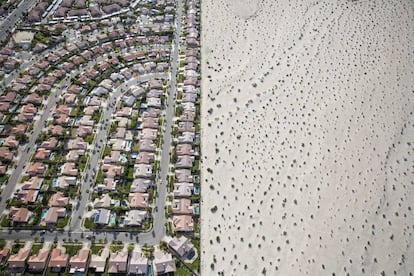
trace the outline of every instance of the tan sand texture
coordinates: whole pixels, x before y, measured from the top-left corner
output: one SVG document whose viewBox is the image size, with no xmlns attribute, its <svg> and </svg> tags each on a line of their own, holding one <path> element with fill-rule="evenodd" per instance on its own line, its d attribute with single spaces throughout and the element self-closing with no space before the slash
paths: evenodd
<svg viewBox="0 0 414 276">
<path fill-rule="evenodd" d="M 202 188 L 201 243 L 202 275 L 412 275 L 414 271 L 414 113 L 414 2 L 399 0 L 346 1 L 202 0 L 202 76 Z"/>
</svg>

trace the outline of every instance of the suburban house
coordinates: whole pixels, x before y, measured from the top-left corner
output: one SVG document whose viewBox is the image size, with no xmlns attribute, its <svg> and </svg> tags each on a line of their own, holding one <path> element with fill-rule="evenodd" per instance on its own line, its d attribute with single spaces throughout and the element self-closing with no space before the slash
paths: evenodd
<svg viewBox="0 0 414 276">
<path fill-rule="evenodd" d="M 109 223 L 110 215 L 110 210 L 105 209 L 102 208 L 94 210 L 94 212 L 92 216 L 94 220 L 94 223 L 101 225 L 106 225 Z"/>
<path fill-rule="evenodd" d="M 193 192 L 194 186 L 192 183 L 175 183 L 174 186 L 174 191 L 173 189 L 174 196 L 175 198 L 184 197 L 189 197 L 191 196 Z"/>
<path fill-rule="evenodd" d="M 166 253 L 162 251 L 157 250 L 154 252 L 153 267 L 153 271 L 155 276 L 173 272 L 176 270 L 175 262 L 174 261 L 171 254 Z"/>
<path fill-rule="evenodd" d="M 177 232 L 190 232 L 194 230 L 194 226 L 192 216 L 190 215 L 175 215 L 177 216 L 173 216 L 173 222 L 174 230 Z"/>
<path fill-rule="evenodd" d="M 97 255 L 93 254 L 91 257 L 91 261 L 89 265 L 90 268 L 94 269 L 95 272 L 100 273 L 104 272 L 105 270 L 106 262 L 110 253 L 110 251 L 108 247 L 104 247 L 100 253 L 101 254 Z"/>
<path fill-rule="evenodd" d="M 142 255 L 143 254 L 139 251 L 133 251 L 129 262 L 128 269 L 128 274 L 131 275 L 147 275 L 148 263 L 148 259 Z"/>
<path fill-rule="evenodd" d="M 28 269 L 31 271 L 35 272 L 39 272 L 43 271 L 46 267 L 46 265 L 49 255 L 49 249 L 40 249 L 38 253 L 36 255 L 30 256 L 29 260 L 28 261 Z"/>
<path fill-rule="evenodd" d="M 8 260 L 8 265 L 9 269 L 17 270 L 20 269 L 24 269 L 26 266 L 26 261 L 29 255 L 31 250 L 32 249 L 28 248 L 23 247 L 25 248 L 20 248 L 17 254 L 10 255 L 9 259 Z"/>
<path fill-rule="evenodd" d="M 14 224 L 24 224 L 28 222 L 30 217 L 32 216 L 32 212 L 30 212 L 27 208 L 21 207 L 23 208 L 11 207 L 9 211 L 9 216 L 13 223 Z"/>
<path fill-rule="evenodd" d="M 119 273 L 123 273 L 127 272 L 128 252 L 126 251 L 118 251 L 110 254 L 109 262 L 108 267 L 108 273 L 113 274 Z"/>
<path fill-rule="evenodd" d="M 47 224 L 53 224 L 57 223 L 58 219 L 66 216 L 66 209 L 61 207 L 50 207 L 47 212 L 45 218 L 42 220 Z"/>
<path fill-rule="evenodd" d="M 57 193 L 53 194 L 49 200 L 48 206 L 51 207 L 63 207 L 67 206 L 69 202 L 69 198 L 64 196 L 62 192 L 55 192 Z"/>
<path fill-rule="evenodd" d="M 54 248 L 51 253 L 50 261 L 49 262 L 48 267 L 52 268 L 52 271 L 60 271 L 60 269 L 65 269 L 67 265 L 69 257 L 69 255 L 64 252 L 65 251 L 60 248 Z"/>
<path fill-rule="evenodd" d="M 142 210 L 130 210 L 125 218 L 125 225 L 128 226 L 141 226 L 143 222 L 146 218 L 147 214 L 147 212 Z"/>
<path fill-rule="evenodd" d="M 78 251 L 78 254 L 71 257 L 69 262 L 70 264 L 70 273 L 79 272 L 84 272 L 87 267 L 89 256 L 90 250 L 87 248 L 83 248 Z"/>
<path fill-rule="evenodd" d="M 193 207 L 191 204 L 191 200 L 186 198 L 181 198 L 179 199 L 174 199 L 172 202 L 172 210 L 173 214 L 192 214 L 193 212 Z"/>
<path fill-rule="evenodd" d="M 185 236 L 181 236 L 179 237 L 175 237 L 169 241 L 168 245 L 178 257 L 183 258 L 184 258 L 190 253 L 195 251 L 194 247 L 190 240 L 186 237 Z"/>
<path fill-rule="evenodd" d="M 128 196 L 128 201 L 131 209 L 132 208 L 147 208 L 149 204 L 148 200 L 149 196 L 148 194 L 144 193 L 130 193 Z"/>
</svg>

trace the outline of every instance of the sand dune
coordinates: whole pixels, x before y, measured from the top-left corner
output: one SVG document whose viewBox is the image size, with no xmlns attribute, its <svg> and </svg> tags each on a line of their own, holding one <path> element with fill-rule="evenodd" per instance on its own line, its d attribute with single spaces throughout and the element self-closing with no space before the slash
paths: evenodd
<svg viewBox="0 0 414 276">
<path fill-rule="evenodd" d="M 202 252 L 202 275 L 382 275 L 411 275 L 414 271 L 414 251 L 413 244 L 414 220 L 414 3 L 410 1 L 267 1 L 207 0 L 202 2 L 203 52 L 203 103 L 202 107 L 203 157 Z"/>
</svg>

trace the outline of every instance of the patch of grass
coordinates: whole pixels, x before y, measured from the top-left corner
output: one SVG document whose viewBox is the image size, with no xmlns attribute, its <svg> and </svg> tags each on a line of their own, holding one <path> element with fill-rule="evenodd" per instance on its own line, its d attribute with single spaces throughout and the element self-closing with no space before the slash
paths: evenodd
<svg viewBox="0 0 414 276">
<path fill-rule="evenodd" d="M 39 250 L 43 248 L 43 244 L 39 243 L 34 243 L 32 246 L 31 251 L 31 255 L 38 254 L 38 252 L 41 251 Z"/>
<path fill-rule="evenodd" d="M 102 245 L 93 245 L 91 248 L 91 254 L 97 254 L 106 246 Z"/>
<path fill-rule="evenodd" d="M 114 252 L 122 250 L 124 247 L 124 245 L 112 244 L 111 243 L 110 248 L 111 252 Z"/>
<path fill-rule="evenodd" d="M 73 256 L 77 254 L 80 249 L 81 249 L 83 245 L 81 244 L 63 244 L 63 247 L 67 248 L 66 249 L 66 253 L 70 255 L 68 256 Z"/>
</svg>

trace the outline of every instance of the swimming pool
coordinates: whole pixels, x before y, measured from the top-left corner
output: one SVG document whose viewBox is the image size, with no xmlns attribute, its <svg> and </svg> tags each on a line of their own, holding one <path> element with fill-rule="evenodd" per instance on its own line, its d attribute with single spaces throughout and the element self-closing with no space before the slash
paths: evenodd
<svg viewBox="0 0 414 276">
<path fill-rule="evenodd" d="M 52 181 L 51 186 L 53 187 L 57 187 L 57 180 L 55 177 Z"/>
<path fill-rule="evenodd" d="M 41 215 L 41 219 L 42 221 L 45 217 L 47 212 L 47 209 L 43 209 Z"/>
<path fill-rule="evenodd" d="M 194 214 L 198 215 L 199 213 L 199 206 L 200 205 L 196 204 L 193 206 L 193 210 Z"/>
<path fill-rule="evenodd" d="M 193 189 L 194 193 L 194 194 L 198 195 L 200 192 L 199 186 L 195 185 Z"/>
<path fill-rule="evenodd" d="M 116 223 L 116 215 L 115 214 L 111 214 L 110 219 L 110 225 L 115 225 Z"/>
<path fill-rule="evenodd" d="M 119 160 L 120 162 L 124 163 L 128 161 L 127 156 L 126 154 L 121 154 Z"/>
</svg>

